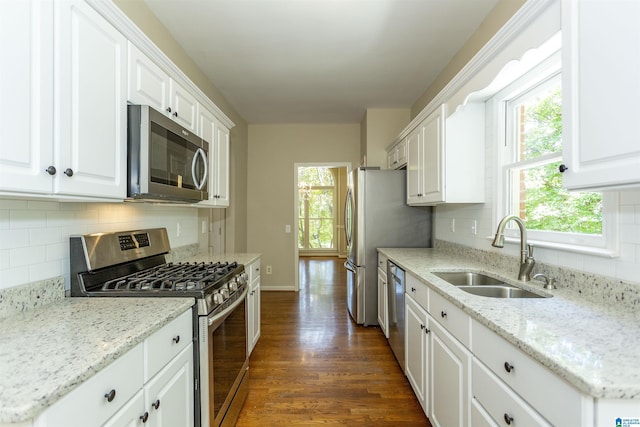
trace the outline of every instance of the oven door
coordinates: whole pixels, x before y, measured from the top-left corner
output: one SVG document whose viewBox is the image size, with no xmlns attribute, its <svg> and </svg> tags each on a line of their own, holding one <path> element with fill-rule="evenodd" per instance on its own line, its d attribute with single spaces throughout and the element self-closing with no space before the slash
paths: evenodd
<svg viewBox="0 0 640 427">
<path fill-rule="evenodd" d="M 201 403 L 202 425 L 219 426 L 234 425 L 246 396 L 248 380 L 247 333 L 247 317 L 246 301 L 247 287 L 241 297 L 225 310 L 213 317 L 206 318 L 206 344 L 201 343 L 202 347 L 206 348 L 207 355 L 201 353 L 200 364 L 207 364 L 206 368 L 201 367 L 201 378 L 202 382 L 201 391 L 202 399 Z M 208 372 L 205 376 L 203 371 Z"/>
</svg>

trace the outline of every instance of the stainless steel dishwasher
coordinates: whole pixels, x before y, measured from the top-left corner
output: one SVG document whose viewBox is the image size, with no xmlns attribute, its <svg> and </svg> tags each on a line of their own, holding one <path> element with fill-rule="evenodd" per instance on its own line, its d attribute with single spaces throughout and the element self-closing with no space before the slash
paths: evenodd
<svg viewBox="0 0 640 427">
<path fill-rule="evenodd" d="M 405 368 L 404 344 L 405 326 L 405 308 L 404 304 L 405 300 L 405 271 L 392 262 L 388 260 L 388 312 L 389 344 L 399 364 L 404 372 Z"/>
</svg>

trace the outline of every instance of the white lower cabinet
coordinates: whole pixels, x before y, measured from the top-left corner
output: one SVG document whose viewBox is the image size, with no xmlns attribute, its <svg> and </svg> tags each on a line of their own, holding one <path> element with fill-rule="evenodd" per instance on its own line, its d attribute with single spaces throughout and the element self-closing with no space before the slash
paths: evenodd
<svg viewBox="0 0 640 427">
<path fill-rule="evenodd" d="M 143 426 L 180 426 L 189 427 L 194 425 L 194 381 L 192 327 L 192 311 L 188 310 L 158 331 L 106 367 L 48 408 L 31 424 L 35 427 Z"/>
<path fill-rule="evenodd" d="M 583 394 L 485 326 L 474 320 L 458 306 L 437 291 L 407 272 L 405 307 L 405 373 L 425 413 L 434 427 L 534 426 L 565 425 L 593 426 L 595 400 Z M 609 405 L 604 405 L 598 410 L 605 410 Z"/>
<path fill-rule="evenodd" d="M 387 275 L 386 271 L 387 265 L 387 257 L 378 253 L 377 287 L 378 295 L 378 323 L 385 337 L 388 338 L 388 299 L 389 301 Z"/>
<path fill-rule="evenodd" d="M 261 306 L 260 283 L 260 258 L 246 267 L 249 277 L 249 289 L 247 299 L 248 303 L 247 308 L 248 313 L 247 318 L 247 336 L 248 342 L 247 344 L 248 354 L 249 356 L 259 339 L 261 334 Z"/>
<path fill-rule="evenodd" d="M 479 404 L 484 408 L 491 419 L 496 421 L 496 423 L 516 426 L 520 425 L 529 426 L 550 426 L 550 424 L 519 396 L 477 359 L 474 359 L 472 380 L 474 397 Z"/>
<path fill-rule="evenodd" d="M 433 427 L 459 427 L 468 426 L 470 407 L 470 391 L 471 352 L 450 334 L 436 321 L 431 321 L 431 347 L 429 356 L 430 390 L 430 409 L 428 416 Z"/>
<path fill-rule="evenodd" d="M 405 307 L 405 320 L 406 324 L 405 329 L 405 373 L 425 413 L 429 414 L 428 405 L 428 369 L 427 360 L 429 353 L 429 323 L 427 312 L 410 296 L 406 294 Z"/>
</svg>

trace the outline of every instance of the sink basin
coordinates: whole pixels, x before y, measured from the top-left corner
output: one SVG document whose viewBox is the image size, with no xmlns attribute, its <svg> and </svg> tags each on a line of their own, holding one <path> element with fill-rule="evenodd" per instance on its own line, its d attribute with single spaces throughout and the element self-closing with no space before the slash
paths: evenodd
<svg viewBox="0 0 640 427">
<path fill-rule="evenodd" d="M 496 298 L 545 298 L 546 296 L 542 295 L 519 288 L 505 285 L 499 286 L 494 286 L 488 285 L 486 286 L 459 286 L 458 288 L 468 293 L 480 296 Z"/>
<path fill-rule="evenodd" d="M 456 286 L 482 286 L 505 285 L 504 281 L 480 273 L 470 272 L 435 272 L 434 275 Z"/>
<path fill-rule="evenodd" d="M 504 281 L 476 272 L 462 272 L 434 272 L 433 274 L 466 292 L 475 295 L 494 298 L 546 298 L 547 296 L 538 294 L 506 283 Z"/>
</svg>

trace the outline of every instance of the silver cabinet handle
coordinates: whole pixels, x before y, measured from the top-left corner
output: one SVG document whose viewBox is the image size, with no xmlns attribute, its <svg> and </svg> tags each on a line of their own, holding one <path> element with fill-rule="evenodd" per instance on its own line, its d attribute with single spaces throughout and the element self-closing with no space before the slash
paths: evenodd
<svg viewBox="0 0 640 427">
<path fill-rule="evenodd" d="M 207 177 L 208 173 L 207 158 L 206 154 L 202 148 L 198 148 L 198 149 L 194 155 L 192 162 L 192 175 L 193 181 L 196 186 L 197 190 L 202 190 L 206 182 Z M 198 157 L 201 157 L 204 164 L 204 173 L 201 181 L 198 183 L 196 176 L 196 166 Z"/>
</svg>

